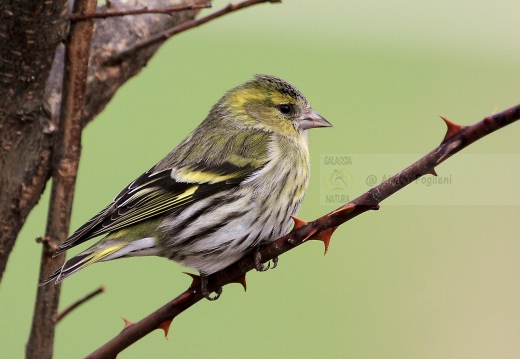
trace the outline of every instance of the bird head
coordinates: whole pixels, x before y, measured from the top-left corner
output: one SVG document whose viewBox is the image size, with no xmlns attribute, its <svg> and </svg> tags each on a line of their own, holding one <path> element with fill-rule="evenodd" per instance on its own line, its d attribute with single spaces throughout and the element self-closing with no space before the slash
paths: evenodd
<svg viewBox="0 0 520 359">
<path fill-rule="evenodd" d="M 238 119 L 244 126 L 257 128 L 264 131 L 277 133 L 289 136 L 305 133 L 307 129 L 319 127 L 331 127 L 330 123 L 312 109 L 307 100 L 299 90 L 282 79 L 268 75 L 256 75 L 253 79 L 231 90 L 219 101 L 220 107 L 226 109 L 228 114 L 223 117 Z"/>
</svg>

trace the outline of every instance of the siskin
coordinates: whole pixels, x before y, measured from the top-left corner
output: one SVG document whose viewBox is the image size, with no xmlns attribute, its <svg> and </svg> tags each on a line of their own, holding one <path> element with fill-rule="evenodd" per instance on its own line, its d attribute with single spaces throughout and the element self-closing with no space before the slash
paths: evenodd
<svg viewBox="0 0 520 359">
<path fill-rule="evenodd" d="M 220 295 L 221 288 L 212 299 L 207 291 L 207 276 L 237 261 L 246 253 L 287 233 L 291 226 L 290 215 L 296 215 L 307 188 L 310 172 L 307 129 L 332 125 L 314 111 L 299 90 L 280 78 L 266 75 L 256 75 L 253 79 L 227 92 L 212 108 L 205 120 L 167 156 L 121 191 L 111 204 L 74 232 L 58 249 L 55 256 L 100 234 L 107 234 L 102 240 L 69 260 L 42 283 L 59 282 L 81 269 L 96 262 L 125 257 L 154 255 L 167 258 L 199 271 L 202 279 L 201 291 L 206 298 L 214 300 Z M 256 269 L 262 271 L 268 268 L 258 261 Z"/>
</svg>

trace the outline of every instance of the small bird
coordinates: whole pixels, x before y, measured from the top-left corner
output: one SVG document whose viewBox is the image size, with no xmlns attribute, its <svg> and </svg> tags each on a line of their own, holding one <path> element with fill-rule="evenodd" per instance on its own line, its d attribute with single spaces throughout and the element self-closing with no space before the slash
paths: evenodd
<svg viewBox="0 0 520 359">
<path fill-rule="evenodd" d="M 291 226 L 291 216 L 297 214 L 307 188 L 310 174 L 307 130 L 311 128 L 330 127 L 330 123 L 313 110 L 300 91 L 282 79 L 268 75 L 256 75 L 253 79 L 227 92 L 212 108 L 204 121 L 161 161 L 132 182 L 117 195 L 112 203 L 74 232 L 56 251 L 55 256 L 94 237 L 106 234 L 103 239 L 69 260 L 40 285 L 53 281 L 57 283 L 90 264 L 124 257 L 153 255 L 167 258 L 198 271 L 201 276 L 201 292 L 206 299 L 214 300 L 221 294 L 220 288 L 212 298 L 207 288 L 207 276 L 237 261 L 247 253 L 258 249 L 261 245 L 277 239 L 288 232 Z M 262 271 L 268 268 L 257 260 L 256 270 Z"/>
</svg>

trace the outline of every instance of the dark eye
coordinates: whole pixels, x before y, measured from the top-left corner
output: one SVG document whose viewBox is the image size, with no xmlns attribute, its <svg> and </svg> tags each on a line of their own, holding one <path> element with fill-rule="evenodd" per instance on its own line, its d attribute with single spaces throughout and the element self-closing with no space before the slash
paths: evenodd
<svg viewBox="0 0 520 359">
<path fill-rule="evenodd" d="M 281 104 L 277 106 L 278 110 L 283 114 L 288 114 L 292 112 L 292 105 L 288 104 Z"/>
</svg>

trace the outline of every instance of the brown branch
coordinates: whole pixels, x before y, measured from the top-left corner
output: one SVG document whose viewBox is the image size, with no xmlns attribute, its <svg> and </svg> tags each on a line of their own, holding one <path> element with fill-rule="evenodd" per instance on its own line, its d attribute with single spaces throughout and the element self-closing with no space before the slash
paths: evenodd
<svg viewBox="0 0 520 359">
<path fill-rule="evenodd" d="M 198 9 L 211 8 L 211 3 L 204 4 L 195 4 L 185 5 L 162 9 L 150 9 L 146 7 L 139 9 L 135 9 L 120 11 L 95 12 L 91 13 L 74 13 L 67 16 L 67 20 L 75 21 L 98 18 L 103 19 L 111 17 L 145 14 L 164 14 L 171 15 L 175 12 L 181 11 Z"/>
<path fill-rule="evenodd" d="M 102 286 L 97 289 L 86 295 L 85 297 L 81 298 L 72 304 L 64 310 L 58 314 L 56 321 L 58 323 L 65 317 L 69 314 L 74 310 L 83 304 L 92 299 L 98 295 L 105 292 L 106 291 L 106 287 Z"/>
<path fill-rule="evenodd" d="M 105 65 L 116 65 L 131 56 L 137 52 L 150 46 L 164 41 L 175 35 L 208 22 L 215 19 L 235 11 L 254 5 L 266 2 L 277 3 L 281 2 L 281 0 L 247 0 L 236 4 L 229 4 L 224 8 L 204 17 L 184 23 L 178 26 L 171 28 L 152 36 L 145 40 L 129 48 L 118 53 L 106 60 Z"/>
<path fill-rule="evenodd" d="M 86 101 L 88 66 L 94 24 L 92 20 L 74 23 L 71 25 L 66 44 L 65 69 L 63 84 L 63 92 L 57 141 L 54 149 L 53 166 L 53 179 L 46 233 L 47 240 L 42 247 L 42 255 L 39 279 L 40 282 L 49 276 L 55 268 L 63 264 L 65 256 L 52 257 L 56 249 L 68 236 L 74 190 L 81 150 L 82 116 L 82 111 Z M 61 285 L 42 286 L 38 288 L 30 336 L 26 348 L 26 358 L 52 358 L 56 316 Z M 74 12 L 93 12 L 96 8 L 96 0 L 75 0 L 74 5 Z"/>
<path fill-rule="evenodd" d="M 448 130 L 444 139 L 438 147 L 402 171 L 347 204 L 316 220 L 308 223 L 294 217 L 295 227 L 290 233 L 267 245 L 260 249 L 261 262 L 267 262 L 311 239 L 324 241 L 326 250 L 331 236 L 338 226 L 367 211 L 379 208 L 379 203 L 425 174 L 435 175 L 435 167 L 464 148 L 487 135 L 520 119 L 520 104 L 507 110 L 487 117 L 472 126 L 465 127 L 456 125 L 443 118 L 447 125 Z M 112 358 L 129 346 L 149 333 L 157 329 L 162 329 L 167 333 L 171 321 L 178 315 L 202 299 L 199 283 L 195 278 L 190 288 L 168 303 L 140 321 L 126 326 L 118 335 L 91 354 L 86 358 Z M 255 268 L 255 262 L 250 253 L 236 263 L 210 276 L 208 289 L 213 291 L 230 283 L 242 283 L 245 287 L 245 274 Z"/>
</svg>

